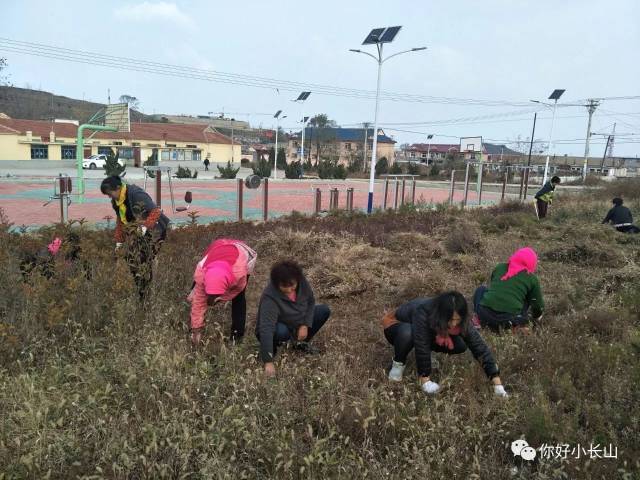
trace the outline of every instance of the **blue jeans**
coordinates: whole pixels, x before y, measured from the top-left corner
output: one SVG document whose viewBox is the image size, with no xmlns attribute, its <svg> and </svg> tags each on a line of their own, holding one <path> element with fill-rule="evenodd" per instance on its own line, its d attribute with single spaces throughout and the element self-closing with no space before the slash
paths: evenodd
<svg viewBox="0 0 640 480">
<path fill-rule="evenodd" d="M 478 316 L 481 325 L 494 331 L 498 331 L 502 328 L 510 328 L 514 326 L 526 325 L 529 322 L 528 317 L 529 304 L 525 303 L 520 314 L 514 314 L 506 312 L 498 312 L 490 308 L 479 304 L 489 288 L 483 285 L 476 289 L 473 299 L 474 310 Z"/>
<path fill-rule="evenodd" d="M 331 314 L 330 308 L 327 305 L 319 304 L 314 306 L 314 314 L 312 326 L 308 330 L 306 342 L 310 341 L 318 332 L 322 328 L 329 318 Z M 291 340 L 297 340 L 297 338 L 293 338 L 289 329 L 286 324 L 277 321 L 274 336 L 274 350 L 273 355 L 275 356 L 278 346 Z M 259 338 L 257 331 L 255 336 Z"/>
</svg>

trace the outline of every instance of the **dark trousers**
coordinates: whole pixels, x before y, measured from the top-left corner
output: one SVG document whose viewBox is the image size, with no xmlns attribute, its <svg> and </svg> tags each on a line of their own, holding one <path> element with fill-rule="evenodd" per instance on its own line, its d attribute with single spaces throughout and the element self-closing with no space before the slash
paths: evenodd
<svg viewBox="0 0 640 480">
<path fill-rule="evenodd" d="M 141 300 L 145 298 L 152 280 L 153 272 L 153 262 L 163 242 L 166 238 L 166 230 L 154 229 L 142 237 L 138 237 L 130 244 L 125 257 L 131 273 L 133 277 Z"/>
<path fill-rule="evenodd" d="M 243 337 L 245 332 L 246 314 L 246 288 L 242 292 L 232 299 L 231 304 L 231 315 L 232 319 L 231 330 L 231 339 L 238 339 Z"/>
<path fill-rule="evenodd" d="M 504 312 L 498 312 L 480 304 L 481 301 L 488 289 L 485 285 L 477 288 L 474 294 L 473 299 L 474 310 L 478 316 L 481 325 L 497 332 L 501 329 L 510 328 L 514 326 L 526 325 L 528 322 L 528 315 L 529 305 L 525 304 L 520 314 L 515 314 Z"/>
<path fill-rule="evenodd" d="M 623 233 L 628 233 L 635 234 L 640 233 L 640 228 L 634 225 L 626 225 L 628 226 L 616 227 L 616 231 Z"/>
<path fill-rule="evenodd" d="M 322 328 L 329 318 L 331 314 L 330 308 L 327 305 L 319 304 L 314 306 L 314 315 L 312 325 L 308 330 L 307 339 L 304 341 L 309 342 L 318 332 Z M 292 333 L 289 329 L 286 324 L 277 321 L 274 333 L 274 346 L 273 357 L 275 357 L 277 351 L 277 347 L 291 340 L 297 341 L 297 337 L 292 338 Z M 259 335 L 257 331 L 255 336 L 259 339 Z"/>
<path fill-rule="evenodd" d="M 384 335 L 387 340 L 394 348 L 394 360 L 404 364 L 409 354 L 414 346 L 414 326 L 410 323 L 399 322 L 384 329 Z M 431 345 L 431 350 L 442 353 L 453 354 L 460 354 L 466 351 L 467 347 L 461 336 L 457 335 L 450 336 L 454 343 L 454 348 L 451 350 L 434 342 Z"/>
<path fill-rule="evenodd" d="M 209 169 L 209 164 L 207 163 L 204 164 L 205 168 L 205 171 L 208 171 Z"/>
<path fill-rule="evenodd" d="M 536 201 L 537 204 L 538 218 L 541 219 L 546 217 L 548 209 L 548 203 L 542 200 L 538 199 Z"/>
</svg>

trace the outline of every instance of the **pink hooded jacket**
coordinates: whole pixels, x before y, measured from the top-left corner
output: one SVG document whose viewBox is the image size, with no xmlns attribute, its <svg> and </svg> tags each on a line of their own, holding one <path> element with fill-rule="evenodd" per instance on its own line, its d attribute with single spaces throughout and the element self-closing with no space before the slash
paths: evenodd
<svg viewBox="0 0 640 480">
<path fill-rule="evenodd" d="M 201 261 L 197 264 L 194 274 L 195 285 L 187 299 L 191 302 L 191 329 L 203 327 L 207 306 L 208 295 L 219 295 L 222 301 L 230 301 L 243 291 L 247 285 L 248 276 L 253 273 L 257 256 L 256 252 L 239 240 L 227 239 L 220 239 L 215 241 L 210 245 Z"/>
</svg>

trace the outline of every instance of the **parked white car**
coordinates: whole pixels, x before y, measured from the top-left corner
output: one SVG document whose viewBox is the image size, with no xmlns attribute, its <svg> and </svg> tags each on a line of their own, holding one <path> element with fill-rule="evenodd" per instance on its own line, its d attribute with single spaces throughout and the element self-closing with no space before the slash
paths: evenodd
<svg viewBox="0 0 640 480">
<path fill-rule="evenodd" d="M 91 155 L 90 157 L 83 160 L 83 169 L 89 169 L 93 170 L 99 168 L 105 168 L 107 157 L 107 155 L 103 154 L 96 155 Z M 122 159 L 118 159 L 118 163 L 122 166 L 126 165 Z"/>
</svg>

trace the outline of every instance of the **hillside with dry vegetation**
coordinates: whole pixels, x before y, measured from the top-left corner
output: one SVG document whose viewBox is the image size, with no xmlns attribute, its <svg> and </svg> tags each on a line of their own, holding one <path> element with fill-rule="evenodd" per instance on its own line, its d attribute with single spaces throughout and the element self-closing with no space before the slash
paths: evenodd
<svg viewBox="0 0 640 480">
<path fill-rule="evenodd" d="M 640 215 L 639 187 L 621 184 L 575 196 L 558 195 L 547 222 L 536 221 L 531 205 L 510 204 L 480 211 L 408 209 L 398 214 L 334 215 L 321 219 L 294 216 L 267 223 L 192 225 L 173 229 L 160 254 L 150 299 L 139 306 L 127 267 L 114 254 L 111 233 L 79 226 L 81 253 L 73 264 L 57 263 L 48 277 L 34 270 L 24 282 L 19 268 L 20 258 L 43 247 L 62 227 L 45 228 L 34 234 L 0 233 L 0 376 L 0 478 L 284 478 L 633 479 L 640 475 L 640 361 L 640 236 L 624 235 L 598 224 L 609 207 L 610 198 L 621 191 L 631 209 Z M 412 355 L 404 383 L 391 385 L 385 376 L 393 355 L 380 330 L 380 315 L 406 300 L 455 288 L 470 296 L 498 262 L 505 261 L 516 248 L 528 245 L 540 252 L 539 273 L 548 308 L 540 326 L 530 335 L 482 333 L 495 352 L 510 399 L 496 400 L 479 366 L 470 355 L 438 356 L 441 365 L 435 376 L 444 388 L 438 396 L 427 397 L 418 389 Z M 310 357 L 287 349 L 279 351 L 277 380 L 264 380 L 257 358 L 257 342 L 253 334 L 257 302 L 272 263 L 281 258 L 296 258 L 304 267 L 319 301 L 330 305 L 334 314 L 316 340 L 324 354 Z M 244 343 L 231 347 L 221 339 L 230 329 L 230 313 L 222 305 L 209 312 L 205 347 L 193 353 L 187 340 L 189 307 L 185 300 L 195 265 L 210 240 L 223 236 L 245 239 L 260 255 L 248 292 L 248 328 Z M 523 436 L 531 444 L 616 445 L 618 459 L 575 459 L 526 462 L 512 455 L 509 443 Z"/>
</svg>

